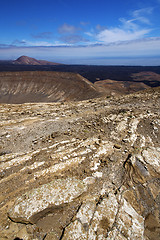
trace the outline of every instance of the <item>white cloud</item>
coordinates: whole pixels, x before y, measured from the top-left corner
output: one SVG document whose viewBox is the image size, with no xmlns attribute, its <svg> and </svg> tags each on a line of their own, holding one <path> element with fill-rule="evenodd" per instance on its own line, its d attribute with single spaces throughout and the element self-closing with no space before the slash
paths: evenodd
<svg viewBox="0 0 160 240">
<path fill-rule="evenodd" d="M 145 39 L 130 41 L 105 45 L 85 46 L 84 47 L 80 46 L 73 47 L 71 46 L 65 47 L 67 46 L 49 46 L 44 47 L 40 46 L 34 47 L 15 47 L 11 46 L 7 48 L 0 48 L 0 53 L 1 59 L 5 58 L 11 59 L 16 58 L 21 55 L 27 55 L 44 59 L 54 60 L 59 62 L 63 62 L 71 60 L 76 60 L 77 62 L 82 59 L 99 59 L 105 58 L 130 57 L 147 57 L 145 58 L 152 57 L 160 57 L 160 38 L 145 38 Z M 99 61 L 97 60 L 97 65 Z"/>
<path fill-rule="evenodd" d="M 49 47 L 50 46 L 54 46 L 54 44 L 46 41 L 35 41 L 37 42 L 33 41 L 35 42 L 24 40 L 25 41 L 25 45 L 28 46 L 33 46 L 37 47 L 42 46 L 48 46 Z"/>
<path fill-rule="evenodd" d="M 134 30 L 138 29 L 138 27 L 136 23 L 135 22 L 134 23 L 135 19 L 126 20 L 125 18 L 121 18 L 119 19 L 122 24 L 121 28 L 126 29 L 130 29 Z"/>
<path fill-rule="evenodd" d="M 85 32 L 85 34 L 91 37 L 94 37 L 95 34 L 91 32 Z"/>
<path fill-rule="evenodd" d="M 136 10 L 131 13 L 132 18 L 130 19 L 120 18 L 119 20 L 121 24 L 117 27 L 112 28 L 112 27 L 106 29 L 102 29 L 98 34 L 94 34 L 97 41 L 101 41 L 100 42 L 105 44 L 122 41 L 126 41 L 140 39 L 148 36 L 146 35 L 151 32 L 152 29 L 147 27 L 151 24 L 149 19 L 146 17 L 151 14 L 152 14 L 153 10 L 153 8 L 149 7 L 151 8 L 144 8 Z M 145 28 L 144 25 L 145 24 L 147 25 Z M 90 35 L 91 36 L 92 35 L 93 36 L 92 32 Z M 90 34 L 88 33 L 87 33 L 88 35 Z"/>
<path fill-rule="evenodd" d="M 61 34 L 67 34 L 65 33 L 69 34 L 73 34 L 79 30 L 81 28 L 78 28 L 72 25 L 70 25 L 66 23 L 63 24 L 63 25 L 59 27 L 58 32 Z"/>
<path fill-rule="evenodd" d="M 63 43 L 59 41 L 50 42 L 46 41 L 35 41 L 31 42 L 33 41 L 24 40 L 20 41 L 21 40 L 16 40 L 12 42 L 12 46 L 18 47 L 22 46 L 27 47 L 48 47 L 63 46 L 69 46 L 72 44 L 64 43 Z"/>
<path fill-rule="evenodd" d="M 107 29 L 100 32 L 97 36 L 97 40 L 103 43 L 109 43 L 122 41 L 135 40 L 141 38 L 143 38 L 146 34 L 150 32 L 150 29 L 138 30 L 134 31 L 121 29 L 119 28 L 115 28 L 111 29 Z"/>
<path fill-rule="evenodd" d="M 152 14 L 153 8 L 144 8 L 133 11 L 128 19 L 123 18 L 119 19 L 121 23 L 116 27 L 112 27 L 104 28 L 103 26 L 96 24 L 95 29 L 91 29 L 91 30 L 82 34 L 82 29 L 65 23 L 58 29 L 60 34 L 59 41 L 38 41 L 34 42 L 25 40 L 20 41 L 16 40 L 15 42 L 8 46 L 4 45 L 0 46 L 0 56 L 2 60 L 4 56 L 10 58 L 16 58 L 21 55 L 28 55 L 37 58 L 41 59 L 46 59 L 63 63 L 76 60 L 77 63 L 81 63 L 82 59 L 84 59 L 87 64 L 87 59 L 95 59 L 98 65 L 98 59 L 107 58 L 142 57 L 146 58 L 155 56 L 156 57 L 160 57 L 160 38 L 149 38 L 148 35 L 152 30 L 149 26 L 151 23 L 149 19 L 149 15 Z M 90 42 L 88 42 L 83 36 L 84 34 L 88 35 Z M 78 42 L 80 42 L 81 46 L 78 46 Z M 81 25 L 85 25 L 85 23 L 81 23 Z M 16 47 L 16 45 L 20 47 Z"/>
<path fill-rule="evenodd" d="M 147 8 L 143 8 L 133 11 L 133 14 L 131 14 L 135 17 L 137 17 L 147 14 L 152 14 L 153 10 L 153 7 L 149 7 Z"/>
<path fill-rule="evenodd" d="M 147 16 L 152 14 L 153 10 L 153 8 L 151 7 L 147 8 L 144 8 L 133 11 L 132 16 L 135 18 L 134 21 L 139 21 L 146 24 L 150 25 L 151 23 Z"/>
</svg>

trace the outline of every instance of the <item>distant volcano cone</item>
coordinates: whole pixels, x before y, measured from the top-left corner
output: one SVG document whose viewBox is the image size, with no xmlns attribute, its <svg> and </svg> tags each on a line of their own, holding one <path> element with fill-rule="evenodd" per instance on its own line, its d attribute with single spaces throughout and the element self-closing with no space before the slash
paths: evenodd
<svg viewBox="0 0 160 240">
<path fill-rule="evenodd" d="M 13 62 L 14 64 L 25 65 L 59 65 L 59 63 L 51 62 L 43 60 L 37 60 L 37 59 L 26 56 L 22 56 L 20 57 L 14 61 Z"/>
</svg>

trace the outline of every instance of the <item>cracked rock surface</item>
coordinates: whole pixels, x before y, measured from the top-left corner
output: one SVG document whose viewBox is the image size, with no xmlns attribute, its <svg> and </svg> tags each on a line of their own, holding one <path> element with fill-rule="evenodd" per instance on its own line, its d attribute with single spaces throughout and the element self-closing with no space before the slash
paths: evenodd
<svg viewBox="0 0 160 240">
<path fill-rule="evenodd" d="M 76 102 L 54 103 L 1 104 L 0 111 L 0 214 L 0 240 L 19 238 L 25 240 L 74 240 L 78 239 L 91 240 L 135 240 L 159 240 L 160 234 L 160 132 L 160 88 L 155 88 L 120 97 L 101 98 Z"/>
</svg>

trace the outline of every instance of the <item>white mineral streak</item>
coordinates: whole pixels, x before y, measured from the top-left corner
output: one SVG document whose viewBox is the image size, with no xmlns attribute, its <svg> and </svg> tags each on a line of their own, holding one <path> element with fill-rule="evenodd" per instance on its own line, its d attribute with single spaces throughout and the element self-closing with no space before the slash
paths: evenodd
<svg viewBox="0 0 160 240">
<path fill-rule="evenodd" d="M 90 169 L 93 171 L 97 170 L 100 165 L 100 161 L 96 162 L 95 162 L 93 167 Z"/>
<path fill-rule="evenodd" d="M 68 178 L 66 179 L 59 179 L 43 185 L 26 193 L 17 199 L 12 207 L 9 212 L 9 217 L 10 215 L 11 219 L 18 220 L 26 223 L 31 221 L 31 217 L 40 212 L 41 212 L 49 207 L 53 206 L 57 206 L 62 204 L 71 202 L 72 201 L 86 191 L 87 189 L 86 185 L 82 181 L 75 178 Z"/>
<path fill-rule="evenodd" d="M 127 236 L 127 239 L 139 239 L 143 240 L 144 228 L 144 221 L 143 217 L 136 212 L 128 202 L 124 199 L 122 199 L 122 206 L 118 214 L 117 221 L 117 228 L 121 231 L 123 235 Z"/>
<path fill-rule="evenodd" d="M 6 160 L 6 162 L 11 159 L 21 156 L 25 155 L 25 153 L 13 153 L 15 154 L 10 153 L 8 154 L 7 154 L 0 156 L 0 163 L 3 162 L 5 162 Z"/>
<path fill-rule="evenodd" d="M 18 157 L 15 158 L 10 161 L 4 162 L 0 164 L 0 171 L 3 171 L 5 168 L 5 170 L 10 168 L 11 167 L 16 166 L 27 161 L 31 159 L 33 154 L 29 154 L 27 155 L 26 155 Z"/>
<path fill-rule="evenodd" d="M 107 232 L 107 227 L 109 230 L 112 226 L 115 220 L 116 215 L 118 210 L 118 203 L 115 195 L 111 193 L 108 198 L 103 199 L 101 203 L 98 206 L 94 214 L 94 216 L 90 227 L 89 230 L 88 240 L 95 240 L 97 239 L 102 240 L 104 239 Z M 103 223 L 101 223 L 104 222 L 104 226 L 103 227 Z M 98 239 L 97 237 L 98 235 Z"/>
<path fill-rule="evenodd" d="M 134 119 L 130 122 L 129 126 L 130 125 L 131 136 L 130 137 L 131 145 L 132 147 L 137 138 L 136 131 L 139 121 L 139 119 Z"/>
<path fill-rule="evenodd" d="M 99 171 L 95 172 L 91 175 L 93 175 L 93 177 L 101 178 L 103 174 L 102 172 L 97 172 Z"/>
<path fill-rule="evenodd" d="M 28 161 L 28 160 L 32 159 L 32 156 L 40 152 L 41 151 L 39 148 L 39 150 L 23 153 L 11 154 L 7 154 L 3 156 L 0 157 L 0 171 L 3 171 L 5 168 L 5 170 L 23 163 Z M 9 162 L 8 159 L 11 159 Z"/>
<path fill-rule="evenodd" d="M 127 239 L 120 233 L 119 232 L 116 228 L 113 228 L 113 230 L 109 232 L 108 237 L 107 236 L 106 240 L 130 240 L 128 239 Z"/>
<path fill-rule="evenodd" d="M 57 158 L 64 161 L 47 168 L 41 171 L 35 173 L 34 176 L 35 177 L 39 177 L 46 174 L 51 173 L 53 173 L 57 171 L 62 171 L 66 168 L 70 166 L 77 165 L 83 162 L 86 158 L 88 153 L 92 152 L 93 145 L 92 145 L 95 140 L 95 138 L 93 142 L 93 139 L 88 139 L 88 140 L 84 142 L 80 142 L 78 146 L 74 148 L 71 148 L 71 145 L 69 149 L 68 150 L 66 146 L 64 146 L 64 151 L 62 151 L 63 146 L 58 148 L 54 153 L 54 154 L 51 155 L 52 159 Z M 107 153 L 109 154 L 112 150 L 113 152 L 113 148 L 112 144 L 108 144 L 108 142 L 106 142 L 106 144 L 98 148 L 92 159 L 94 160 L 92 161 L 94 165 L 94 167 L 90 169 L 93 170 L 97 170 L 100 163 L 98 157 Z M 81 151 L 80 151 L 80 147 L 84 147 L 86 149 Z M 102 177 L 102 173 L 98 174 L 100 175 L 96 175 L 96 177 Z M 90 148 L 88 148 L 88 144 L 90 144 Z M 97 160 L 99 161 L 97 162 L 96 162 Z M 77 150 L 77 154 L 76 152 Z"/>
<path fill-rule="evenodd" d="M 26 171 L 24 170 L 29 169 L 33 170 L 39 167 L 40 166 L 44 165 L 45 163 L 45 161 L 41 161 L 43 162 L 35 162 L 31 165 L 27 167 L 27 166 L 21 169 L 20 171 Z"/>
<path fill-rule="evenodd" d="M 95 154 L 92 155 L 92 159 L 91 164 L 93 164 L 91 168 L 92 171 L 96 171 L 98 168 L 100 164 L 99 158 L 102 156 L 110 154 L 113 152 L 113 146 L 112 141 L 110 144 L 107 140 L 106 143 L 104 140 L 102 143 L 103 145 L 99 147 L 95 153 Z"/>
<path fill-rule="evenodd" d="M 145 144 L 146 140 L 144 136 L 142 135 L 140 140 L 141 148 L 145 147 Z"/>
<path fill-rule="evenodd" d="M 80 163 L 85 160 L 85 157 L 76 157 L 71 159 L 70 159 L 65 162 L 62 162 L 54 165 L 48 168 L 41 171 L 35 173 L 34 176 L 34 177 L 38 177 L 51 173 L 49 174 L 54 173 L 58 171 L 62 171 L 68 167 L 74 166 L 79 164 Z"/>
<path fill-rule="evenodd" d="M 9 126 L 5 128 L 9 130 L 17 129 L 22 130 L 27 127 L 25 126 L 24 125 L 28 125 L 37 121 L 38 121 L 38 118 L 36 117 L 27 117 L 25 120 L 24 118 L 17 120 L 12 120 L 4 121 L 0 123 L 0 126 Z M 24 126 L 19 126 L 20 124 L 24 124 L 22 125 Z"/>
<path fill-rule="evenodd" d="M 105 155 L 107 152 L 111 152 L 112 148 L 113 150 L 113 145 L 112 144 L 107 142 L 103 142 L 103 145 L 99 147 L 99 148 L 95 155 L 92 156 L 95 158 L 97 158 L 101 156 L 101 155 Z"/>
<path fill-rule="evenodd" d="M 127 118 L 122 121 L 120 121 L 117 127 L 117 131 L 121 132 L 125 130 L 127 126 L 126 127 L 127 119 Z"/>
</svg>

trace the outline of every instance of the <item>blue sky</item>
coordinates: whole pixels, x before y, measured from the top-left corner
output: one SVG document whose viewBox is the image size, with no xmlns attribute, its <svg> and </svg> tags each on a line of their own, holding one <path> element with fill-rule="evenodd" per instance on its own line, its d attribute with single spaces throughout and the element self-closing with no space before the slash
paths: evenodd
<svg viewBox="0 0 160 240">
<path fill-rule="evenodd" d="M 31 57 L 64 63 L 89 64 L 95 64 L 148 65 L 160 65 L 160 0 L 109 0 L 83 0 L 79 1 L 71 0 L 47 0 L 43 1 L 37 0 L 30 0 L 26 1 L 20 0 L 6 0 L 1 2 L 0 7 L 0 59 L 15 59 L 22 55 L 27 55 Z"/>
</svg>

